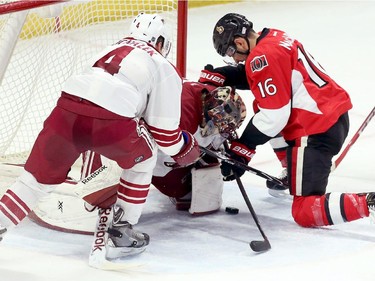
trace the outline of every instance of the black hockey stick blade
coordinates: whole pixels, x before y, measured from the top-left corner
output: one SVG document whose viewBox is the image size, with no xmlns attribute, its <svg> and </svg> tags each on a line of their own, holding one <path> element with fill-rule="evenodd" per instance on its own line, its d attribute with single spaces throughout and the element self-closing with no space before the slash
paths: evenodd
<svg viewBox="0 0 375 281">
<path fill-rule="evenodd" d="M 257 226 L 257 227 L 261 234 L 264 239 L 263 241 L 254 240 L 249 243 L 251 249 L 256 252 L 263 252 L 267 251 L 271 249 L 271 246 L 269 241 L 267 237 L 262 228 L 256 213 L 252 205 L 248 196 L 241 180 L 239 176 L 235 173 L 235 175 L 236 181 L 243 197 L 248 208 Z"/>
<path fill-rule="evenodd" d="M 205 147 L 201 146 L 199 146 L 201 150 L 205 153 L 222 161 L 224 161 L 230 164 L 243 169 L 249 172 L 266 179 L 287 189 L 289 188 L 288 186 L 284 184 L 281 180 L 262 171 L 256 169 L 238 161 L 233 159 L 222 153 L 218 151 L 213 151 Z"/>
<path fill-rule="evenodd" d="M 255 252 L 263 252 L 267 251 L 271 249 L 271 246 L 268 240 L 264 240 L 262 241 L 251 241 L 250 244 L 249 243 L 251 249 Z"/>
</svg>

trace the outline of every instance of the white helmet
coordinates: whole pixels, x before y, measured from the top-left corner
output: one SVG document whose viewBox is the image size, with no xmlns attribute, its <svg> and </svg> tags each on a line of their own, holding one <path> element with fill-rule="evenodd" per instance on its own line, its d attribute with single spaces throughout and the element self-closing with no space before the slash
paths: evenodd
<svg viewBox="0 0 375 281">
<path fill-rule="evenodd" d="M 130 36 L 136 39 L 144 41 L 150 44 L 155 48 L 157 43 L 162 42 L 163 44 L 161 51 L 161 54 L 165 57 L 167 57 L 171 48 L 171 43 L 170 39 L 164 20 L 160 15 L 156 14 L 152 14 L 140 13 L 135 18 L 131 24 L 130 29 Z"/>
</svg>

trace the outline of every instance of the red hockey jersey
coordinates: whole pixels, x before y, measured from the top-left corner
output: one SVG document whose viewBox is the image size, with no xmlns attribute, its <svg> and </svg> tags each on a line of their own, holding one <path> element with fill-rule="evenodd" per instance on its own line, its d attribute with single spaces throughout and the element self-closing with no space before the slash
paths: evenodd
<svg viewBox="0 0 375 281">
<path fill-rule="evenodd" d="M 257 131 L 271 138 L 281 131 L 286 140 L 291 140 L 304 136 L 324 132 L 332 126 L 342 114 L 348 111 L 352 106 L 348 93 L 333 80 L 312 56 L 305 49 L 302 44 L 281 30 L 265 28 L 261 33 L 256 45 L 251 51 L 245 63 L 247 78 L 252 92 L 260 109 L 254 116 L 248 126 L 253 126 L 257 128 L 251 132 Z"/>
</svg>

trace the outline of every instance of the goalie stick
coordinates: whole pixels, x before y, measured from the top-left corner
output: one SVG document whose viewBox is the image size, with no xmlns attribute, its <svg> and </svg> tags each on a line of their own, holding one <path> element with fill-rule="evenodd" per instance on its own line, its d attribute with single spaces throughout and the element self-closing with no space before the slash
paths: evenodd
<svg viewBox="0 0 375 281">
<path fill-rule="evenodd" d="M 106 257 L 107 250 L 106 248 L 106 244 L 108 237 L 108 229 L 112 221 L 113 214 L 113 210 L 111 207 L 106 209 L 100 208 L 98 210 L 98 217 L 94 233 L 94 239 L 91 248 L 89 256 L 89 264 L 91 267 L 103 270 L 118 271 L 128 270 L 133 268 L 142 266 L 142 263 L 133 262 L 129 260 L 121 260 L 117 261 L 113 260 L 107 260 Z"/>
<path fill-rule="evenodd" d="M 103 209 L 99 208 L 98 211 L 98 217 L 95 228 L 94 235 L 94 239 L 91 248 L 89 256 L 89 266 L 100 269 L 109 269 L 111 264 L 106 258 L 106 242 L 108 238 L 108 229 L 110 224 L 112 220 L 112 208 Z"/>
<path fill-rule="evenodd" d="M 360 127 L 349 142 L 345 148 L 342 152 L 332 164 L 331 171 L 334 171 L 338 166 L 346 155 L 347 153 L 353 145 L 357 140 L 361 134 L 367 126 L 375 114 L 375 107 L 373 107 L 373 108 Z"/>
</svg>

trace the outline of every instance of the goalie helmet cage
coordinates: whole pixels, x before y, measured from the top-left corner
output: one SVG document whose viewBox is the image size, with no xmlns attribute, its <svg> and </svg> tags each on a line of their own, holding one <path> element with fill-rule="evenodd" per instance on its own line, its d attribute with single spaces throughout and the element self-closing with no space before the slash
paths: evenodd
<svg viewBox="0 0 375 281">
<path fill-rule="evenodd" d="M 63 0 L 21 1 L 0 1 L 0 118 L 1 122 L 0 131 L 0 158 L 8 162 L 15 158 L 18 163 L 26 158 L 31 149 L 37 135 L 42 128 L 43 122 L 54 106 L 60 94 L 61 85 L 69 76 L 82 70 L 92 56 L 108 45 L 115 43 L 126 35 L 131 19 L 140 12 L 155 13 L 162 14 L 165 18 L 172 30 L 172 49 L 168 58 L 179 70 L 182 76 L 185 76 L 186 66 L 187 6 L 187 1 L 159 0 L 92 0 L 70 1 Z"/>
</svg>

